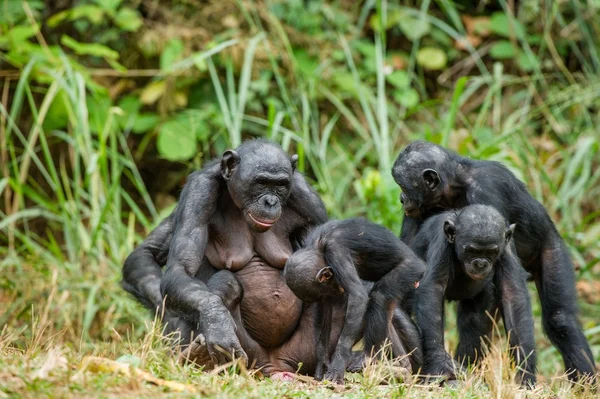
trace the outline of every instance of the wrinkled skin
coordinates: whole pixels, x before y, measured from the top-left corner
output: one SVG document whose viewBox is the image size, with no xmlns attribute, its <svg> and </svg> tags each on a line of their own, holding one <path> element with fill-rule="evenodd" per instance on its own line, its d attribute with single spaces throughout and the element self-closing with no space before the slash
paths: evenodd
<svg viewBox="0 0 600 399">
<path fill-rule="evenodd" d="M 305 364 L 301 372 L 314 373 L 314 347 L 309 347 L 315 334 L 314 311 L 311 305 L 305 305 L 286 287 L 282 272 L 286 260 L 300 244 L 309 230 L 327 219 L 324 204 L 299 173 L 295 171 L 296 157 L 290 157 L 276 145 L 262 140 L 252 140 L 235 149 L 226 151 L 220 159 L 206 165 L 204 169 L 189 176 L 177 207 L 126 260 L 123 270 L 123 287 L 149 308 L 163 312 L 168 331 L 179 332 L 182 347 L 194 342 L 185 353 L 206 367 L 227 363 L 232 356 L 248 360 L 267 374 L 297 371 L 299 361 Z M 167 265 L 163 276 L 162 267 Z"/>
<path fill-rule="evenodd" d="M 534 327 L 527 285 L 527 274 L 522 268 L 514 252 L 514 246 L 511 240 L 515 226 L 508 226 L 502 216 L 492 206 L 472 205 L 457 211 L 447 212 L 431 217 L 424 223 L 415 240 L 414 249 L 428 263 L 428 269 L 416 293 L 415 308 L 416 320 L 423 337 L 424 363 L 422 374 L 428 376 L 442 376 L 450 380 L 456 379 L 455 370 L 461 369 L 461 365 L 477 362 L 486 354 L 482 351 L 481 338 L 490 339 L 489 329 L 494 324 L 490 317 L 499 309 L 509 339 L 513 361 L 518 366 L 517 379 L 525 387 L 534 386 L 536 379 L 536 360 L 534 336 Z M 459 344 L 456 353 L 458 362 L 454 363 L 444 348 L 444 299 L 459 302 L 458 311 Z"/>
<path fill-rule="evenodd" d="M 412 362 L 416 371 L 421 365 L 420 337 L 408 315 L 402 307 L 405 299 L 414 294 L 416 285 L 423 275 L 426 265 L 388 229 L 361 218 L 355 218 L 339 221 L 330 221 L 314 229 L 309 233 L 304 247 L 293 254 L 287 261 L 284 274 L 289 287 L 299 297 L 306 301 L 320 301 L 321 316 L 320 320 L 322 331 L 317 348 L 318 358 L 316 377 L 343 384 L 344 373 L 351 359 L 351 348 L 364 334 L 365 354 L 369 356 L 381 353 L 385 341 L 389 339 L 393 357 L 400 358 L 405 368 L 410 370 Z M 331 299 L 342 295 L 346 303 L 346 311 L 343 328 L 332 355 L 325 350 L 329 345 L 332 311 L 330 304 Z M 375 283 L 370 291 L 365 286 L 365 281 Z M 402 324 L 396 332 L 392 326 L 394 322 Z"/>
<path fill-rule="evenodd" d="M 407 146 L 398 156 L 392 170 L 393 177 L 402 190 L 401 200 L 404 204 L 405 215 L 400 238 L 411 246 L 424 222 L 438 213 L 475 204 L 489 205 L 497 209 L 508 222 L 516 224 L 514 239 L 517 255 L 523 266 L 531 274 L 536 285 L 542 306 L 542 323 L 547 336 L 560 352 L 570 378 L 574 380 L 595 375 L 596 369 L 592 353 L 577 318 L 578 312 L 574 268 L 566 246 L 544 207 L 529 194 L 524 184 L 500 163 L 492 161 L 481 161 L 463 157 L 442 147 L 423 141 L 416 141 Z M 490 331 L 492 325 L 485 325 Z"/>
</svg>

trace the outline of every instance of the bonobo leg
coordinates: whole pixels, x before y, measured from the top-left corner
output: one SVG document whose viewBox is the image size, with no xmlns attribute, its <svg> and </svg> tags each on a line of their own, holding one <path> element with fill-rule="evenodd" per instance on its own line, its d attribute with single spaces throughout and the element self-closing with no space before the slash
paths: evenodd
<svg viewBox="0 0 600 399">
<path fill-rule="evenodd" d="M 386 338 L 389 338 L 394 345 L 394 342 L 388 334 L 388 329 L 383 326 L 391 326 L 391 321 L 394 311 L 403 301 L 406 296 L 414 292 L 415 288 L 415 283 L 422 279 L 425 269 L 425 264 L 415 257 L 411 257 L 401 263 L 382 277 L 374 286 L 370 293 L 368 307 L 365 317 L 365 350 L 368 355 L 374 355 L 380 352 Z"/>
<path fill-rule="evenodd" d="M 491 338 L 495 308 L 495 298 L 493 285 L 489 284 L 477 295 L 473 298 L 459 301 L 457 312 L 457 324 L 459 335 L 459 343 L 456 352 L 456 360 L 463 366 L 478 362 L 483 357 L 482 344 L 482 339 Z"/>
<path fill-rule="evenodd" d="M 542 307 L 542 320 L 544 329 L 549 339 L 558 349 L 562 355 L 566 370 L 571 380 L 576 380 L 581 377 L 592 376 L 595 372 L 595 365 L 592 353 L 577 318 L 578 313 L 574 268 L 564 243 L 559 237 L 555 237 L 546 245 L 541 254 L 541 264 L 534 273 L 534 278 L 540 298 Z"/>
<path fill-rule="evenodd" d="M 394 357 L 400 357 L 408 355 L 408 359 L 413 372 L 417 372 L 423 366 L 423 353 L 420 333 L 408 314 L 402 308 L 395 308 L 392 320 L 393 331 L 391 332 L 397 334 L 399 339 L 402 343 L 405 350 L 405 353 L 393 353 Z"/>
<path fill-rule="evenodd" d="M 500 288 L 500 295 L 502 315 L 505 329 L 509 337 L 512 358 L 517 367 L 517 379 L 520 384 L 528 388 L 534 386 L 536 382 L 536 358 L 534 332 L 534 325 L 530 299 L 527 287 L 527 274 L 516 257 L 504 255 L 498 265 L 497 284 Z M 515 246 L 511 246 L 506 252 L 513 252 Z"/>
</svg>

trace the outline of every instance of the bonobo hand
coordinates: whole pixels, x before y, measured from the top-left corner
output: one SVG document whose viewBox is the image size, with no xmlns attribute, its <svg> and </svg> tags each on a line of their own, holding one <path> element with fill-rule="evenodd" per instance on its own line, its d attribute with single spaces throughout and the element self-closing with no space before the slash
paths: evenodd
<svg viewBox="0 0 600 399">
<path fill-rule="evenodd" d="M 235 324 L 231 315 L 227 309 L 223 307 L 221 300 L 217 297 L 213 297 L 210 301 L 219 301 L 208 305 L 202 314 L 201 325 L 201 331 L 204 336 L 208 352 L 213 362 L 218 365 L 224 364 L 232 360 L 235 355 L 235 359 L 241 359 L 247 367 L 248 357 L 243 349 L 235 332 L 236 328 Z"/>
<path fill-rule="evenodd" d="M 318 361 L 316 367 L 314 376 L 315 380 L 320 381 L 322 381 L 324 377 L 325 371 L 328 367 L 328 363 L 325 361 Z"/>
</svg>

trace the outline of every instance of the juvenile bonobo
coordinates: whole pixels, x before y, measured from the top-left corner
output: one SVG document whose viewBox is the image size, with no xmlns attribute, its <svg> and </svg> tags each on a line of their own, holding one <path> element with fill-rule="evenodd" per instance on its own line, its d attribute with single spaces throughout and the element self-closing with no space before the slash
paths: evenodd
<svg viewBox="0 0 600 399">
<path fill-rule="evenodd" d="M 516 256 L 514 246 L 511 241 L 515 225 L 508 225 L 500 213 L 491 206 L 472 205 L 456 211 L 445 212 L 431 217 L 422 225 L 414 241 L 413 250 L 427 262 L 428 268 L 416 293 L 415 304 L 416 321 L 422 335 L 424 363 L 422 373 L 426 375 L 441 375 L 454 379 L 454 364 L 444 348 L 444 300 L 459 301 L 457 320 L 459 332 L 459 343 L 456 353 L 459 363 L 470 363 L 480 359 L 483 354 L 481 350 L 481 339 L 489 336 L 493 323 L 491 316 L 499 309 L 508 335 L 513 359 L 518 368 L 517 377 L 524 386 L 531 386 L 535 384 L 536 361 L 534 335 L 534 328 L 529 295 L 527 289 L 527 275 Z"/>
<path fill-rule="evenodd" d="M 403 221 L 401 239 L 408 244 L 414 242 L 418 229 L 428 217 L 445 210 L 456 209 L 473 204 L 492 205 L 511 223 L 516 223 L 514 238 L 517 254 L 526 270 L 530 272 L 536 284 L 542 307 L 542 320 L 544 329 L 550 340 L 558 349 L 562 355 L 566 369 L 571 379 L 593 375 L 595 371 L 594 359 L 577 318 L 578 309 L 576 302 L 575 277 L 574 268 L 567 249 L 555 226 L 543 206 L 530 195 L 525 186 L 508 169 L 498 162 L 471 160 L 431 143 L 419 141 L 410 144 L 399 155 L 393 167 L 392 174 L 402 190 L 401 199 L 406 215 Z"/>
<path fill-rule="evenodd" d="M 302 243 L 309 229 L 327 220 L 325 208 L 319 197 L 295 169 L 297 156 L 288 156 L 278 145 L 262 140 L 252 140 L 224 153 L 221 158 L 208 163 L 203 169 L 190 175 L 184 187 L 177 207 L 127 259 L 123 268 L 123 287 L 154 312 L 165 301 L 165 318 L 168 330 L 181 332 L 181 345 L 190 344 L 186 355 L 206 365 L 227 363 L 233 354 L 239 358 L 249 357 L 266 375 L 296 371 L 301 361 L 309 374 L 315 363 L 312 342 L 314 311 L 304 306 L 285 284 L 282 271 L 287 259 Z M 163 276 L 162 267 L 167 265 Z"/>
<path fill-rule="evenodd" d="M 309 233 L 304 247 L 296 252 L 288 259 L 284 271 L 287 284 L 300 299 L 309 302 L 320 301 L 320 334 L 317 347 L 317 369 L 314 376 L 318 379 L 325 379 L 343 384 L 344 372 L 352 353 L 351 348 L 361 337 L 364 323 L 365 350 L 368 355 L 376 353 L 389 336 L 394 356 L 404 356 L 413 351 L 420 352 L 419 336 L 414 326 L 400 305 L 408 294 L 413 293 L 425 270 L 425 264 L 389 230 L 376 224 L 358 218 L 340 221 L 330 221 L 316 228 Z M 330 298 L 345 294 L 347 305 L 344 324 L 332 357 L 329 363 L 329 343 L 331 320 Z M 397 335 L 391 327 L 395 322 L 401 324 L 402 336 Z M 361 280 L 375 282 L 370 294 Z M 420 354 L 415 352 L 415 358 L 420 358 Z"/>
</svg>

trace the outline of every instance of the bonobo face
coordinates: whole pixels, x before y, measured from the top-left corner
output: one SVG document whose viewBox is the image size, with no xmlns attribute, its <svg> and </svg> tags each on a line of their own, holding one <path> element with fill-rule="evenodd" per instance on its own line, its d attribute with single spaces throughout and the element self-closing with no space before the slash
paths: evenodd
<svg viewBox="0 0 600 399">
<path fill-rule="evenodd" d="M 305 248 L 295 252 L 287 260 L 284 270 L 284 275 L 287 285 L 298 298 L 306 302 L 316 302 L 327 296 L 335 296 L 345 292 L 336 279 L 331 268 L 326 265 L 323 257 L 319 250 L 311 248 Z"/>
<path fill-rule="evenodd" d="M 514 231 L 514 224 L 507 228 L 504 218 L 492 207 L 479 205 L 475 205 L 463 209 L 457 216 L 455 220 L 449 219 L 444 222 L 444 231 L 449 242 L 454 243 L 456 254 L 463 266 L 464 270 L 469 277 L 475 280 L 485 279 L 493 273 L 493 266 L 508 244 Z"/>
<path fill-rule="evenodd" d="M 430 143 L 420 141 L 413 143 L 400 153 L 393 166 L 392 173 L 394 179 L 401 189 L 402 193 L 400 198 L 407 216 L 418 218 L 422 213 L 438 206 L 443 195 L 443 184 L 440 166 L 446 160 L 447 154 L 439 147 Z"/>
<path fill-rule="evenodd" d="M 241 210 L 248 225 L 253 231 L 264 232 L 270 229 L 281 216 L 283 207 L 289 197 L 297 156 L 288 157 L 282 149 L 273 144 L 263 142 L 261 146 L 256 145 L 249 150 L 237 152 L 230 149 L 224 153 L 221 163 L 221 174 L 226 181 L 230 195 L 237 207 Z"/>
</svg>

